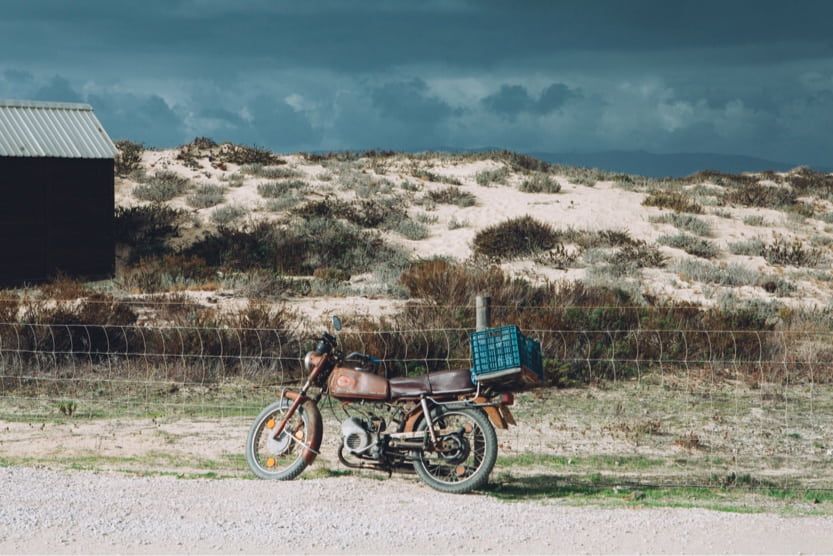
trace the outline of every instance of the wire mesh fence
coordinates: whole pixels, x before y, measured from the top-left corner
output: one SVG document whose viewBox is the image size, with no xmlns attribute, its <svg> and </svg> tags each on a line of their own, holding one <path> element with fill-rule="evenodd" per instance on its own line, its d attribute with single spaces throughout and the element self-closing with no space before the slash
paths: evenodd
<svg viewBox="0 0 833 556">
<path fill-rule="evenodd" d="M 767 485 L 800 484 L 808 488 L 833 488 L 833 405 L 831 331 L 815 329 L 766 330 L 642 327 L 638 318 L 630 328 L 545 329 L 522 327 L 523 332 L 541 342 L 547 383 L 565 388 L 536 390 L 523 395 L 516 409 L 522 428 L 508 443 L 516 453 L 537 452 L 572 455 L 578 461 L 592 461 L 601 454 L 620 454 L 624 461 L 663 462 L 654 472 L 674 478 L 676 472 L 699 461 L 696 473 L 729 477 L 753 477 Z M 127 325 L 10 321 L 0 324 L 0 419 L 13 420 L 71 414 L 98 417 L 193 414 L 219 416 L 251 416 L 283 387 L 297 384 L 304 376 L 300 360 L 314 345 L 316 327 L 185 326 L 147 323 Z M 411 328 L 357 318 L 338 335 L 343 350 L 369 353 L 383 360 L 378 371 L 388 377 L 470 366 L 469 328 Z M 431 307 L 430 311 L 468 311 L 469 307 Z M 500 308 L 495 307 L 495 323 L 501 323 Z"/>
</svg>

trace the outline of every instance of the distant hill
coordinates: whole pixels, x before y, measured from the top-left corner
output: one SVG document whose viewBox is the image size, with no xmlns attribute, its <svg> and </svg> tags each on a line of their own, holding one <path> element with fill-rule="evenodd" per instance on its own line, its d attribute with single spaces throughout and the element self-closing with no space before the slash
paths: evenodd
<svg viewBox="0 0 833 556">
<path fill-rule="evenodd" d="M 704 170 L 716 170 L 729 173 L 752 172 L 767 170 L 786 171 L 798 165 L 742 155 L 728 155 L 709 153 L 680 153 L 660 154 L 643 151 L 605 151 L 593 153 L 555 153 L 533 152 L 527 154 L 549 162 L 575 166 L 592 167 L 612 171 L 655 177 L 682 177 Z"/>
</svg>

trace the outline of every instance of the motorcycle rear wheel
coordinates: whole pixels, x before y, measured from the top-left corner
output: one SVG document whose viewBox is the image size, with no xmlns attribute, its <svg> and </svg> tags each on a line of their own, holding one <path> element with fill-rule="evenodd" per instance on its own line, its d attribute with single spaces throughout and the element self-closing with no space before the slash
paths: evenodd
<svg viewBox="0 0 833 556">
<path fill-rule="evenodd" d="M 280 421 L 291 404 L 290 400 L 284 399 L 268 405 L 257 417 L 251 427 L 247 438 L 245 454 L 248 465 L 254 474 L 260 478 L 270 480 L 290 480 L 296 478 L 308 465 L 303 456 L 304 445 L 309 442 L 311 435 L 310 426 L 302 407 L 299 407 L 287 424 L 285 429 L 276 441 L 271 439 L 271 432 Z"/>
<path fill-rule="evenodd" d="M 439 449 L 433 452 L 421 452 L 416 455 L 413 465 L 421 480 L 434 489 L 442 492 L 459 494 L 478 489 L 486 484 L 497 459 L 497 438 L 494 428 L 486 415 L 481 410 L 472 408 L 447 410 L 439 407 L 432 415 L 435 430 L 451 428 L 462 429 L 460 433 L 448 434 L 438 439 Z M 424 419 L 416 429 L 425 431 L 428 422 Z"/>
</svg>

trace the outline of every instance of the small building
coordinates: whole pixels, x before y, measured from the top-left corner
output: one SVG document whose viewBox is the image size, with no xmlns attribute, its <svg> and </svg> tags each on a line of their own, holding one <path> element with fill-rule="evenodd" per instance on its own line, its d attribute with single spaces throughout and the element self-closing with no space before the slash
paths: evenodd
<svg viewBox="0 0 833 556">
<path fill-rule="evenodd" d="M 0 100 L 0 285 L 16 285 L 43 281 L 59 275 L 88 279 L 101 279 L 113 276 L 115 264 L 114 227 L 114 159 L 118 151 L 87 104 Z"/>
</svg>

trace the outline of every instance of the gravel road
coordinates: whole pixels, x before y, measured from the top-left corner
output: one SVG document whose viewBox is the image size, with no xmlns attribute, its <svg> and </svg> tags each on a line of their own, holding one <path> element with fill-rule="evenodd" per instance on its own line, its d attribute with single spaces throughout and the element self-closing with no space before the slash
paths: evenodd
<svg viewBox="0 0 833 556">
<path fill-rule="evenodd" d="M 808 517 L 794 518 L 763 514 L 732 514 L 693 509 L 601 509 L 538 503 L 504 503 L 483 495 L 456 496 L 439 494 L 409 479 L 384 480 L 348 477 L 278 483 L 252 480 L 185 480 L 166 477 L 134 477 L 108 473 L 64 472 L 25 468 L 5 468 L 0 470 L 0 552 L 104 552 L 141 553 L 175 552 L 438 553 L 468 553 L 707 552 L 782 553 L 833 552 L 833 518 Z"/>
</svg>

